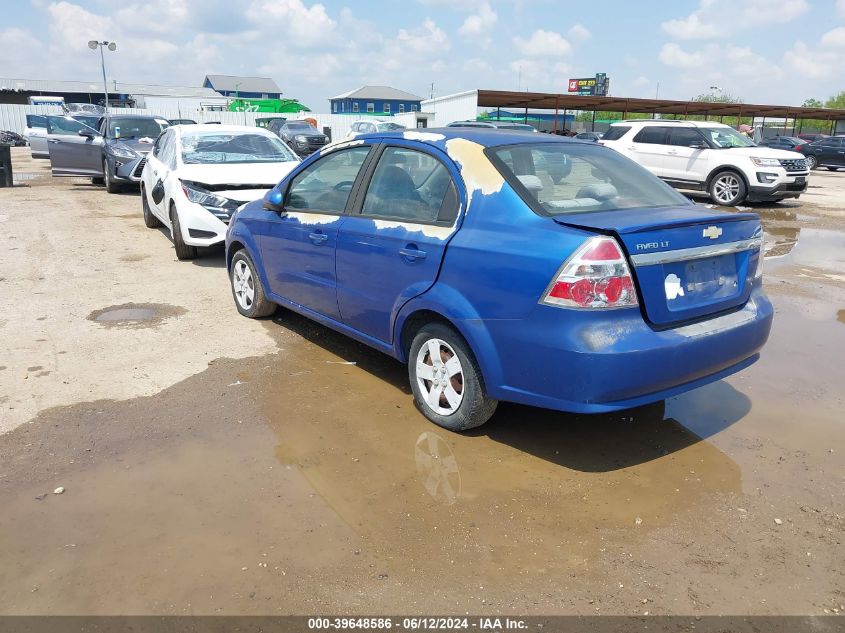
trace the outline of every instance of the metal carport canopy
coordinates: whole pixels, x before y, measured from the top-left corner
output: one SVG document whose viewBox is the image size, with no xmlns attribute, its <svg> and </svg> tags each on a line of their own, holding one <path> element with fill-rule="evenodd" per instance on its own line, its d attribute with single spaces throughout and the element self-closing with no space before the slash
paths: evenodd
<svg viewBox="0 0 845 633">
<path fill-rule="evenodd" d="M 626 113 L 735 116 L 760 117 L 774 117 L 802 119 L 845 120 L 845 109 L 816 108 L 754 104 L 667 100 L 598 96 L 581 96 L 565 94 L 487 90 L 478 90 L 478 107 L 514 107 L 538 109 L 592 111 L 596 110 Z"/>
</svg>

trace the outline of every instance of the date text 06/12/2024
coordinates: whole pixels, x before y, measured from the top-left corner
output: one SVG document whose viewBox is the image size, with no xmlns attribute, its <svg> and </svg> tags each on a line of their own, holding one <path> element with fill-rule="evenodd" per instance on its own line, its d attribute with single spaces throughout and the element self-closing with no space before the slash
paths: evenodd
<svg viewBox="0 0 845 633">
<path fill-rule="evenodd" d="M 486 617 L 471 618 L 463 617 L 407 617 L 399 618 L 377 617 L 316 617 L 308 619 L 308 630 L 351 630 L 355 629 L 364 630 L 390 630 L 394 628 L 401 630 L 478 630 L 494 632 L 509 630 L 520 630 L 528 628 L 525 620 L 510 618 Z"/>
</svg>

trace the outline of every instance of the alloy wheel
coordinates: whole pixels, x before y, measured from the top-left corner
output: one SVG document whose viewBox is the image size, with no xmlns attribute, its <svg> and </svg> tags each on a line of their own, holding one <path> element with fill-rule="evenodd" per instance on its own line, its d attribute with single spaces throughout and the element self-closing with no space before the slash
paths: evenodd
<svg viewBox="0 0 845 633">
<path fill-rule="evenodd" d="M 417 355 L 415 370 L 415 377 L 426 406 L 439 415 L 446 416 L 454 414 L 460 406 L 464 395 L 464 374 L 461 362 L 454 349 L 446 342 L 441 339 L 434 338 L 427 341 L 420 349 Z"/>
<path fill-rule="evenodd" d="M 242 309 L 248 310 L 252 307 L 255 297 L 255 285 L 251 270 L 245 261 L 239 259 L 233 267 L 232 277 L 232 281 L 235 297 Z"/>
<path fill-rule="evenodd" d="M 714 184 L 714 197 L 719 204 L 728 205 L 736 199 L 740 190 L 740 182 L 737 176 L 730 174 L 723 174 L 717 178 Z"/>
</svg>

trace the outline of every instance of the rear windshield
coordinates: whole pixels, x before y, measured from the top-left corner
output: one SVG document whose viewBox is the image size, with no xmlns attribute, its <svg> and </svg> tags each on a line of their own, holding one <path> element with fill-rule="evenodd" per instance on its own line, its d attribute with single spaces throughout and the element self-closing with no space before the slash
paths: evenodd
<svg viewBox="0 0 845 633">
<path fill-rule="evenodd" d="M 141 138 L 146 137 L 154 139 L 158 137 L 162 130 L 166 128 L 167 124 L 156 119 L 148 118 L 133 118 L 109 117 L 108 138 Z"/>
<path fill-rule="evenodd" d="M 611 126 L 604 134 L 602 137 L 602 140 L 617 140 L 626 134 L 631 128 L 630 126 Z"/>
<path fill-rule="evenodd" d="M 182 159 L 184 164 L 254 163 L 286 162 L 299 160 L 287 146 L 278 138 L 267 134 L 245 133 L 205 133 L 186 133 L 182 135 Z"/>
<path fill-rule="evenodd" d="M 597 145 L 562 142 L 558 143 L 524 144 L 492 148 L 487 151 L 494 163 L 526 202 L 538 213 L 554 216 L 595 211 L 685 205 L 692 204 L 682 195 L 637 164 L 614 151 Z"/>
</svg>

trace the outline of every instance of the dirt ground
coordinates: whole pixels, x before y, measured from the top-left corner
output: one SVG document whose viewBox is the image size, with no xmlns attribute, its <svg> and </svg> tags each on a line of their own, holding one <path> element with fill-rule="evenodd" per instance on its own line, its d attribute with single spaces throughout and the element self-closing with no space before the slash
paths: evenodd
<svg viewBox="0 0 845 633">
<path fill-rule="evenodd" d="M 403 365 L 284 310 L 266 322 L 242 319 L 234 309 L 220 249 L 190 263 L 177 261 L 166 233 L 144 228 L 138 194 L 110 195 L 82 179 L 51 179 L 48 161 L 32 161 L 21 147 L 13 150 L 19 186 L 0 191 L 0 290 L 4 299 L 0 330 L 0 614 L 272 614 L 359 613 L 464 614 L 830 614 L 845 611 L 845 421 L 845 173 L 813 172 L 810 191 L 798 201 L 758 207 L 766 230 L 765 285 L 777 309 L 772 335 L 759 363 L 737 375 L 655 406 L 612 415 L 579 416 L 502 404 L 491 423 L 463 436 L 433 427 L 414 409 Z"/>
</svg>

